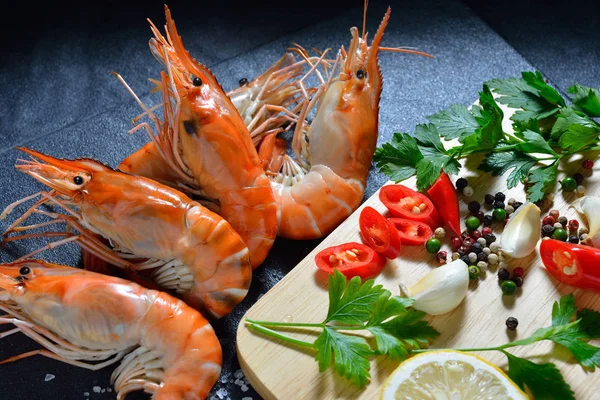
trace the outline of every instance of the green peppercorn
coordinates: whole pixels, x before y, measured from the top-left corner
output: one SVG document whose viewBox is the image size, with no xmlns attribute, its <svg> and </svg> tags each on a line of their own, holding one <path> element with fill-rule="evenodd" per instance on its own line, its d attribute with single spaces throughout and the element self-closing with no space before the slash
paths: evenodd
<svg viewBox="0 0 600 400">
<path fill-rule="evenodd" d="M 577 181 L 574 178 L 570 177 L 566 177 L 560 182 L 561 184 L 562 190 L 565 192 L 572 192 L 576 189 L 577 185 Z"/>
<path fill-rule="evenodd" d="M 480 276 L 480 272 L 481 272 L 479 267 L 474 265 L 472 265 L 468 267 L 469 277 L 470 280 L 474 280 L 478 278 Z"/>
<path fill-rule="evenodd" d="M 568 238 L 568 234 L 565 229 L 560 228 L 559 229 L 555 229 L 552 235 L 552 238 L 557 240 L 566 241 Z"/>
<path fill-rule="evenodd" d="M 505 220 L 506 218 L 506 211 L 502 208 L 497 208 L 493 211 L 492 215 L 495 221 L 501 222 Z"/>
<path fill-rule="evenodd" d="M 481 222 L 480 221 L 477 217 L 473 216 L 469 216 L 466 220 L 465 223 L 468 230 L 473 231 L 477 229 L 480 225 Z"/>
<path fill-rule="evenodd" d="M 432 254 L 436 254 L 440 251 L 441 247 L 441 243 L 437 238 L 433 237 L 427 241 L 425 245 L 427 252 L 431 253 Z"/>
<path fill-rule="evenodd" d="M 513 295 L 517 289 L 517 285 L 511 280 L 506 280 L 501 283 L 501 289 L 504 295 Z"/>
</svg>

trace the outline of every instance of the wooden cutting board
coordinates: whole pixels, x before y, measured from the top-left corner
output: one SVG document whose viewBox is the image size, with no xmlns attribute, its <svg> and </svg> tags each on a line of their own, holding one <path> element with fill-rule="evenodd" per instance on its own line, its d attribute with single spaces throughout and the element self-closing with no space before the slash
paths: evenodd
<svg viewBox="0 0 600 400">
<path fill-rule="evenodd" d="M 574 292 L 578 306 L 600 310 L 600 295 L 594 292 L 578 290 L 560 283 L 547 273 L 537 251 L 527 258 L 509 260 L 509 270 L 520 266 L 525 269 L 524 286 L 513 296 L 503 296 L 495 272 L 487 271 L 479 281 L 471 282 L 467 296 L 460 306 L 448 314 L 428 318 L 441 335 L 430 347 L 439 348 L 488 347 L 527 337 L 537 329 L 550 325 L 552 305 L 562 295 Z M 242 318 L 237 333 L 238 358 L 248 380 L 258 393 L 266 399 L 377 399 L 384 380 L 399 364 L 383 357 L 374 358 L 371 364 L 372 382 L 362 391 L 335 374 L 331 368 L 325 373 L 320 373 L 312 352 L 291 346 L 249 330 Z M 385 214 L 387 210 L 379 200 L 377 192 L 370 198 L 252 307 L 245 316 L 256 320 L 319 323 L 325 319 L 328 305 L 327 276 L 316 268 L 314 258 L 319 251 L 327 247 L 351 241 L 361 241 L 358 228 L 358 217 L 363 207 L 370 206 Z M 543 342 L 523 348 L 509 349 L 514 355 L 525 356 L 535 362 L 555 362 L 579 400 L 599 399 L 600 373 L 585 372 L 574 360 L 570 353 L 547 342 Z M 427 253 L 423 247 L 405 247 L 397 259 L 389 260 L 384 271 L 375 279 L 395 295 L 399 294 L 398 283 L 402 282 L 409 287 L 437 266 L 434 256 Z M 507 199 L 526 200 L 523 185 L 507 191 L 506 176 L 495 177 L 477 170 L 480 159 L 470 159 L 460 173 L 476 191 L 471 200 L 459 195 L 462 216 L 468 214 L 467 205 L 470 200 L 482 201 L 486 193 L 504 192 Z M 575 193 L 562 193 L 558 184 L 552 208 L 571 219 L 575 217 L 583 223 L 585 219 L 568 206 L 578 197 Z M 595 168 L 594 173 L 585 179 L 586 195 L 600 195 L 600 168 Z M 477 354 L 506 370 L 506 357 L 497 351 Z M 561 165 L 560 180 L 568 172 L 572 174 L 581 167 L 581 156 Z M 301 340 L 314 341 L 317 335 L 309 330 L 289 331 L 287 333 Z M 511 315 L 520 321 L 516 332 L 508 332 L 504 322 Z M 410 179 L 402 184 L 415 189 L 415 179 Z M 451 253 L 448 237 L 441 248 Z M 504 129 L 510 132 L 510 122 L 505 118 Z M 502 230 L 494 224 L 494 232 L 498 237 Z M 546 215 L 549 208 L 543 207 L 542 216 Z M 483 207 L 487 215 L 490 209 Z"/>
</svg>

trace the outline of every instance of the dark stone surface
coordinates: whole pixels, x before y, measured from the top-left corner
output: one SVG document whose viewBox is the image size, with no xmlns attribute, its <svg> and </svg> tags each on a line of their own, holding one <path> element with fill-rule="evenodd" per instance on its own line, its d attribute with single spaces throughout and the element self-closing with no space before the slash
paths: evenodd
<svg viewBox="0 0 600 400">
<path fill-rule="evenodd" d="M 65 3 L 69 10 L 38 9 L 33 13 L 23 9 L 16 17 L 27 16 L 29 22 L 12 32 L 11 39 L 2 43 L 0 70 L 0 165 L 4 168 L 0 178 L 0 209 L 17 199 L 40 190 L 41 185 L 12 168 L 19 154 L 12 146 L 25 145 L 58 157 L 92 157 L 114 166 L 148 139 L 143 134 L 127 135 L 131 119 L 139 113 L 137 105 L 108 72 L 119 71 L 146 102 L 152 104 L 157 98 L 148 94 L 150 86 L 146 79 L 157 74 L 160 68 L 147 49 L 149 34 L 146 16 L 162 25 L 162 5 L 157 2 L 147 2 L 144 6 L 105 1 L 100 9 Z M 514 76 L 533 67 L 469 8 L 457 1 L 437 1 L 392 2 L 392 16 L 383 41 L 385 46 L 415 46 L 436 56 L 433 60 L 405 54 L 382 54 L 380 60 L 385 81 L 380 110 L 380 144 L 389 140 L 394 131 L 412 132 L 416 124 L 424 122 L 426 117 L 454 103 L 469 104 L 475 100 L 483 82 L 491 78 Z M 244 9 L 224 3 L 208 9 L 196 3 L 182 2 L 170 4 L 184 41 L 196 58 L 210 66 L 226 90 L 235 87 L 240 77 L 253 77 L 273 62 L 295 41 L 309 48 L 336 48 L 350 41 L 349 27 L 362 23 L 362 9 L 359 1 L 353 7 L 335 0 L 326 11 L 316 0 L 288 11 L 280 5 L 244 3 Z M 115 392 L 95 393 L 93 387 L 110 388 L 111 367 L 92 372 L 40 357 L 34 357 L 0 367 L 1 398 L 22 399 L 113 399 Z M 249 296 L 229 316 L 213 324 L 223 345 L 224 355 L 223 374 L 212 395 L 216 399 L 260 398 L 253 390 L 243 391 L 235 349 L 236 328 L 245 311 L 314 248 L 320 241 L 293 241 L 278 239 L 263 266 L 256 271 Z M 0 342 L 0 359 L 40 347 L 22 335 L 13 335 Z M 79 249 L 71 245 L 40 254 L 41 258 L 73 265 L 79 264 Z M 9 261 L 40 245 L 41 240 L 8 245 L 1 261 Z M 368 30 L 373 33 L 386 10 L 387 2 L 373 1 L 369 9 Z M 370 196 L 387 179 L 372 168 L 365 196 Z M 45 374 L 54 374 L 55 378 L 45 383 Z M 1 231 L 13 218 L 0 222 Z M 142 394 L 134 394 L 131 398 L 148 398 Z"/>
</svg>

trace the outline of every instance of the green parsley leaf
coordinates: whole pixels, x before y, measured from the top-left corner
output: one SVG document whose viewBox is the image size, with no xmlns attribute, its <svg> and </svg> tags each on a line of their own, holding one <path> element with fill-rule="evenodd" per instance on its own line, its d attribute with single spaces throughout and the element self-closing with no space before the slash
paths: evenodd
<svg viewBox="0 0 600 400">
<path fill-rule="evenodd" d="M 498 176 L 503 174 L 512 169 L 514 170 L 509 175 L 507 179 L 507 187 L 510 189 L 517 186 L 519 182 L 523 182 L 528 175 L 530 170 L 535 166 L 536 160 L 526 154 L 513 152 L 500 152 L 496 153 L 489 153 L 480 166 L 479 169 L 486 172 L 491 172 L 493 176 Z"/>
<path fill-rule="evenodd" d="M 565 150 L 572 152 L 577 152 L 589 145 L 597 141 L 600 134 L 600 127 L 592 127 L 572 124 L 568 129 L 559 139 L 559 145 Z"/>
<path fill-rule="evenodd" d="M 369 381 L 371 376 L 369 372 L 370 366 L 369 358 L 373 353 L 363 337 L 343 334 L 328 327 L 325 327 L 320 335 L 313 344 L 316 351 L 315 359 L 318 361 L 320 371 L 323 372 L 333 364 L 335 372 L 352 382 L 362 389 Z"/>
<path fill-rule="evenodd" d="M 527 190 L 529 197 L 529 201 L 536 202 L 543 199 L 546 193 L 548 193 L 555 187 L 558 168 L 558 161 L 554 161 L 551 165 L 544 167 L 539 167 L 531 170 L 527 181 L 532 185 Z"/>
<path fill-rule="evenodd" d="M 583 113 L 576 110 L 573 106 L 563 108 L 557 118 L 557 119 L 551 130 L 551 140 L 558 141 L 563 134 L 569 131 L 572 126 L 576 126 L 587 127 L 593 129 L 600 130 L 600 126 L 597 124 Z"/>
<path fill-rule="evenodd" d="M 416 165 L 423 157 L 418 148 L 416 140 L 412 137 L 405 133 L 394 133 L 393 138 L 391 143 L 384 143 L 381 148 L 377 148 L 374 155 L 374 160 L 380 171 L 394 181 L 399 182 L 407 179 L 416 174 Z"/>
<path fill-rule="evenodd" d="M 566 332 L 561 334 L 553 336 L 550 339 L 554 342 L 568 349 L 582 366 L 593 370 L 597 367 L 600 367 L 600 348 L 594 346 L 581 339 L 585 339 L 585 334 L 581 332 Z"/>
<path fill-rule="evenodd" d="M 592 310 L 587 309 L 583 309 L 578 312 L 577 318 L 581 320 L 579 326 L 581 331 L 585 334 L 587 338 L 592 339 L 600 339 L 600 312 Z"/>
<path fill-rule="evenodd" d="M 560 106 L 565 108 L 565 101 L 555 89 L 548 85 L 540 72 L 536 71 L 537 72 L 523 72 L 522 75 L 524 81 L 531 87 L 535 88 L 540 96 L 551 104 Z"/>
<path fill-rule="evenodd" d="M 451 105 L 449 110 L 444 110 L 434 115 L 427 117 L 437 128 L 439 135 L 449 140 L 457 138 L 463 138 L 472 134 L 479 128 L 479 124 L 467 107 L 461 104 Z"/>
<path fill-rule="evenodd" d="M 418 144 L 426 148 L 434 148 L 439 153 L 445 153 L 446 151 L 441 141 L 439 133 L 434 124 L 421 124 L 416 126 L 414 136 Z M 422 150 L 422 147 L 419 148 Z"/>
<path fill-rule="evenodd" d="M 569 294 L 560 298 L 559 302 L 554 302 L 552 310 L 552 325 L 555 326 L 564 325 L 570 323 L 574 316 L 577 311 L 575 304 L 575 298 L 573 294 Z"/>
<path fill-rule="evenodd" d="M 500 95 L 497 100 L 500 103 L 512 108 L 522 108 L 528 105 L 531 101 L 535 101 L 537 98 L 534 93 L 530 93 L 532 89 L 522 78 L 514 78 L 500 79 L 493 79 L 485 83 L 495 92 Z"/>
<path fill-rule="evenodd" d="M 572 101 L 577 107 L 579 109 L 591 117 L 600 117 L 600 91 L 592 88 L 585 87 L 581 85 L 575 84 L 568 89 L 569 93 L 574 95 Z"/>
<path fill-rule="evenodd" d="M 537 364 L 522 358 L 517 357 L 506 352 L 505 353 L 508 359 L 508 375 L 520 388 L 524 390 L 526 385 L 529 388 L 536 399 L 555 400 L 575 400 L 574 394 L 562 376 L 560 372 L 553 363 Z"/>
<path fill-rule="evenodd" d="M 542 153 L 556 155 L 556 154 L 541 134 L 530 130 L 525 130 L 522 134 L 523 138 L 527 141 L 518 145 L 518 150 L 524 153 Z"/>
<path fill-rule="evenodd" d="M 503 112 L 497 104 L 488 86 L 484 85 L 483 91 L 479 93 L 479 100 L 481 108 L 479 115 L 475 117 L 480 126 L 473 135 L 468 136 L 462 139 L 463 147 L 461 153 L 468 153 L 474 151 L 489 150 L 493 149 L 504 136 L 502 128 Z"/>
<path fill-rule="evenodd" d="M 349 324 L 358 324 L 366 322 L 371 314 L 373 305 L 381 295 L 387 292 L 381 285 L 374 285 L 374 280 L 368 280 L 362 283 L 360 277 L 354 277 L 347 283 L 346 277 L 336 269 L 333 274 L 328 277 L 329 289 L 329 309 L 325 323 L 333 321 Z"/>
</svg>

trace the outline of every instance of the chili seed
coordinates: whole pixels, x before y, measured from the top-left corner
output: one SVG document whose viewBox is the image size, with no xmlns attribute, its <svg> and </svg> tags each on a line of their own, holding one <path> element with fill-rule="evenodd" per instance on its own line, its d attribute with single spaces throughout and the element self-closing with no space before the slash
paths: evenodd
<svg viewBox="0 0 600 400">
<path fill-rule="evenodd" d="M 558 222 L 564 227 L 566 227 L 568 224 L 568 219 L 564 216 L 562 216 L 558 218 L 557 222 Z"/>
<path fill-rule="evenodd" d="M 505 220 L 506 218 L 506 211 L 502 208 L 504 207 L 499 207 L 495 208 L 492 214 L 495 221 L 501 222 Z"/>
<path fill-rule="evenodd" d="M 337 262 L 337 258 L 333 255 L 330 255 L 329 259 L 330 263 L 334 264 L 335 263 Z"/>
<path fill-rule="evenodd" d="M 463 189 L 463 195 L 468 198 L 469 197 L 473 196 L 474 192 L 474 189 L 470 186 L 468 186 Z"/>
<path fill-rule="evenodd" d="M 425 211 L 425 210 L 427 207 L 428 206 L 424 203 L 421 203 L 419 206 L 419 208 L 421 212 Z"/>
<path fill-rule="evenodd" d="M 501 289 L 504 295 L 513 295 L 515 292 L 517 288 L 516 283 L 510 280 L 504 280 L 501 284 Z"/>
<path fill-rule="evenodd" d="M 416 206 L 414 206 L 412 210 L 412 213 L 416 215 L 419 215 L 421 212 L 420 208 Z"/>
<path fill-rule="evenodd" d="M 523 283 L 523 278 L 521 277 L 515 276 L 517 277 L 513 277 L 512 280 L 515 284 L 518 287 L 522 287 Z"/>
<path fill-rule="evenodd" d="M 434 236 L 427 241 L 425 245 L 427 252 L 431 253 L 432 254 L 437 254 L 440 250 L 441 246 L 441 242 L 437 239 Z"/>
<path fill-rule="evenodd" d="M 543 237 L 547 237 L 551 236 L 554 231 L 554 227 L 553 225 L 545 224 L 547 225 L 543 225 L 542 228 L 541 232 Z"/>
<path fill-rule="evenodd" d="M 508 329 L 512 331 L 516 330 L 516 329 L 518 325 L 518 321 L 517 319 L 513 317 L 509 317 L 505 322 Z"/>
<path fill-rule="evenodd" d="M 582 162 L 582 167 L 585 169 L 592 169 L 594 165 L 594 162 L 592 160 L 588 159 L 587 159 Z"/>
<path fill-rule="evenodd" d="M 571 235 L 568 240 L 570 243 L 577 244 L 579 243 L 579 239 L 577 235 Z"/>
<path fill-rule="evenodd" d="M 464 178 L 459 178 L 456 182 L 456 188 L 460 191 L 461 191 L 468 186 L 468 181 Z"/>
<path fill-rule="evenodd" d="M 575 173 L 573 176 L 573 177 L 578 185 L 581 185 L 583 183 L 584 177 L 581 173 Z"/>
<path fill-rule="evenodd" d="M 553 224 L 557 221 L 552 216 L 548 215 L 549 216 L 544 217 L 542 221 L 542 224 L 545 225 L 555 225 Z"/>
<path fill-rule="evenodd" d="M 566 231 L 564 229 L 560 228 L 561 229 L 555 229 L 552 235 L 552 238 L 558 240 L 565 241 L 568 239 L 568 235 Z"/>
<path fill-rule="evenodd" d="M 498 270 L 498 279 L 502 281 L 509 279 L 510 275 L 508 270 L 504 268 L 502 268 Z"/>
<path fill-rule="evenodd" d="M 502 201 L 504 202 L 506 198 L 504 193 L 500 192 L 497 192 L 494 197 L 496 201 Z"/>
<path fill-rule="evenodd" d="M 468 210 L 472 213 L 474 214 L 478 212 L 479 211 L 481 206 L 480 203 L 474 200 L 475 201 L 471 201 L 468 205 Z"/>
<path fill-rule="evenodd" d="M 549 215 L 553 217 L 556 221 L 560 217 L 560 213 L 559 211 L 554 209 L 555 210 L 550 210 Z"/>
<path fill-rule="evenodd" d="M 471 265 L 468 270 L 469 272 L 469 278 L 470 280 L 474 280 L 478 278 L 479 277 L 481 272 L 479 267 L 475 266 L 476 265 Z"/>
<path fill-rule="evenodd" d="M 505 208 L 505 204 L 504 201 L 496 200 L 493 205 L 494 208 L 499 208 L 503 209 Z"/>
<path fill-rule="evenodd" d="M 487 204 L 491 205 L 493 204 L 495 199 L 493 198 L 495 197 L 490 194 L 486 194 L 484 197 L 484 202 Z"/>
</svg>

